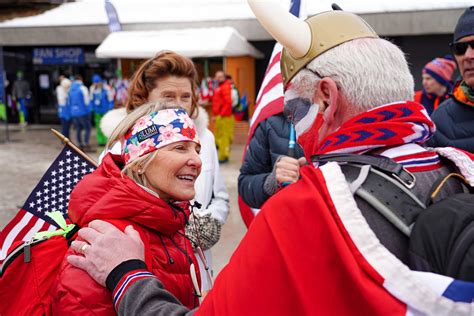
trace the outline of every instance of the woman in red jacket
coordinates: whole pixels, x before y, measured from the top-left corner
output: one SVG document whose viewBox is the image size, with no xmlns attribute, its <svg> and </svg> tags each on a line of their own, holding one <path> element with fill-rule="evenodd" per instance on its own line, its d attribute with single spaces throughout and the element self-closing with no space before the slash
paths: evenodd
<svg viewBox="0 0 474 316">
<path fill-rule="evenodd" d="M 118 155 L 108 154 L 95 172 L 84 177 L 72 192 L 69 207 L 69 218 L 83 228 L 92 220 L 99 219 L 105 220 L 122 229 L 131 224 L 138 230 L 145 245 L 147 266 L 152 273 L 158 276 L 165 286 L 181 302 L 190 308 L 197 307 L 200 282 L 198 268 L 191 245 L 184 235 L 184 228 L 189 215 L 189 201 L 195 196 L 194 183 L 201 170 L 201 161 L 199 157 L 200 146 L 195 125 L 183 109 L 177 108 L 160 109 L 163 105 L 151 104 L 140 107 L 126 117 L 115 130 L 109 141 L 113 144 L 119 140 L 122 144 L 122 153 Z M 64 258 L 53 292 L 53 312 L 57 315 L 115 315 L 114 305 L 107 290 L 98 284 L 83 271 L 72 266 Z M 86 253 L 88 247 L 82 247 L 81 252 Z M 70 250 L 66 256 L 74 253 Z"/>
</svg>

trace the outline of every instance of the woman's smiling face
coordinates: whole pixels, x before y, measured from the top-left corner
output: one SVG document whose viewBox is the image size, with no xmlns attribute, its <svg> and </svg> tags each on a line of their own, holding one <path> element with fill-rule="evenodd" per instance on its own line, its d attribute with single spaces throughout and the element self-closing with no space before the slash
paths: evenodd
<svg viewBox="0 0 474 316">
<path fill-rule="evenodd" d="M 190 200 L 194 198 L 195 194 L 194 184 L 201 171 L 202 164 L 199 155 L 200 149 L 200 145 L 191 141 L 181 141 L 163 147 L 157 150 L 155 158 L 149 163 L 144 172 L 144 175 L 146 179 L 147 187 L 158 193 L 159 197 L 167 201 L 173 200 L 180 201 Z"/>
</svg>

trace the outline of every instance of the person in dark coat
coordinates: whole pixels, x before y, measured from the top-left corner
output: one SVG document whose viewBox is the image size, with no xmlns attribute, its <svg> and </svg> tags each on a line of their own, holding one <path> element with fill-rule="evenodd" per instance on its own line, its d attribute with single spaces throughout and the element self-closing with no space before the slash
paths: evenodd
<svg viewBox="0 0 474 316">
<path fill-rule="evenodd" d="M 452 92 L 452 96 L 441 104 L 438 109 L 433 112 L 432 118 L 436 125 L 437 131 L 428 143 L 429 146 L 436 147 L 456 147 L 470 152 L 474 152 L 474 6 L 467 9 L 459 19 L 456 26 L 453 37 L 453 41 L 450 45 L 452 49 L 462 77 L 462 80 L 456 84 Z"/>
<path fill-rule="evenodd" d="M 238 180 L 238 188 L 239 194 L 248 205 L 253 208 L 260 208 L 267 199 L 274 194 L 282 183 L 287 182 L 292 183 L 297 181 L 299 177 L 299 166 L 305 162 L 304 158 L 299 160 L 303 156 L 303 152 L 298 143 L 295 147 L 295 157 L 287 157 L 289 144 L 290 124 L 285 113 L 281 113 L 263 120 L 256 129 L 247 149 Z"/>
</svg>

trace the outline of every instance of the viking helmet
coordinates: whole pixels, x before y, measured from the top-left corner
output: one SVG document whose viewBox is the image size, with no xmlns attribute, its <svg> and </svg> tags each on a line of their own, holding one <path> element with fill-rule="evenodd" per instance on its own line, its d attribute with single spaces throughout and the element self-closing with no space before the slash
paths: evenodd
<svg viewBox="0 0 474 316">
<path fill-rule="evenodd" d="M 258 20 L 267 31 L 284 47 L 281 58 L 281 70 L 283 81 L 286 86 L 294 76 L 310 62 L 323 53 L 345 42 L 360 38 L 378 38 L 378 36 L 368 23 L 357 15 L 339 10 L 323 12 L 310 17 L 304 21 L 299 19 L 272 1 L 266 0 L 248 0 L 249 4 Z"/>
</svg>

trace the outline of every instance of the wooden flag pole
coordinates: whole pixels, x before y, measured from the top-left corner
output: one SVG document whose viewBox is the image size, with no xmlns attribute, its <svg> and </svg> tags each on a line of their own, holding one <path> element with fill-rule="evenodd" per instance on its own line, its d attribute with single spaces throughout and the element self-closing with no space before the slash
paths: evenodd
<svg viewBox="0 0 474 316">
<path fill-rule="evenodd" d="M 69 139 L 55 129 L 51 129 L 51 132 L 57 137 L 64 143 L 67 145 L 68 145 L 78 153 L 85 159 L 95 167 L 97 168 L 98 166 L 97 162 L 95 161 L 85 153 L 78 147 Z"/>
</svg>

